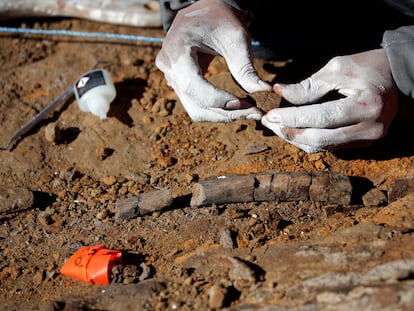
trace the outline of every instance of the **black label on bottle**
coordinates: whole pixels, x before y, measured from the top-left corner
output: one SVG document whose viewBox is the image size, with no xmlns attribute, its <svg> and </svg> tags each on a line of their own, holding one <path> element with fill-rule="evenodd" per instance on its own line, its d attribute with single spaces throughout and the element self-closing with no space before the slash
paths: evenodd
<svg viewBox="0 0 414 311">
<path fill-rule="evenodd" d="M 105 85 L 106 83 L 104 76 L 102 71 L 98 70 L 97 71 L 93 71 L 88 73 L 83 76 L 77 81 L 75 85 L 78 96 L 80 98 L 87 92 L 91 89 L 98 86 Z"/>
</svg>

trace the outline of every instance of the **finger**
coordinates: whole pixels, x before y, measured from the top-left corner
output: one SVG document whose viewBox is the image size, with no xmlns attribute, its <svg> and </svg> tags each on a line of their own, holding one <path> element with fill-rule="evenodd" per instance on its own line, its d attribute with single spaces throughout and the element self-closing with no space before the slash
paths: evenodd
<svg viewBox="0 0 414 311">
<path fill-rule="evenodd" d="M 260 110 L 255 107 L 246 108 L 242 107 L 239 109 L 235 109 L 240 106 L 240 102 L 237 99 L 234 103 L 233 109 L 228 109 L 213 107 L 205 107 L 202 103 L 194 102 L 194 99 L 183 93 L 177 92 L 177 94 L 187 112 L 193 121 L 202 122 L 208 121 L 209 122 L 229 122 L 234 120 L 251 119 L 256 120 L 260 120 L 263 114 Z"/>
<path fill-rule="evenodd" d="M 163 72 L 168 84 L 179 94 L 180 98 L 185 95 L 188 99 L 187 101 L 190 102 L 200 103 L 203 107 L 207 108 L 212 107 L 225 108 L 228 102 L 232 102 L 238 100 L 234 95 L 221 89 L 215 87 L 205 79 L 202 73 L 198 62 L 197 51 L 195 50 L 185 49 L 187 50 L 183 50 L 183 55 L 177 58 L 170 58 L 164 54 L 159 54 L 156 60 L 156 63 L 159 69 Z"/>
<path fill-rule="evenodd" d="M 382 137 L 384 133 L 384 126 L 380 123 L 360 123 L 344 127 L 332 129 L 320 129 L 310 128 L 304 129 L 292 128 L 288 128 L 278 125 L 272 124 L 262 123 L 271 129 L 278 136 L 288 142 L 309 153 L 338 149 L 346 145 L 351 145 L 366 144 Z"/>
<path fill-rule="evenodd" d="M 268 83 L 264 81 L 259 77 L 255 68 L 252 62 L 247 44 L 245 48 L 240 48 L 236 51 L 232 50 L 222 54 L 226 61 L 230 71 L 232 75 L 242 88 L 248 92 L 251 93 L 258 91 L 272 91 L 272 86 Z"/>
<path fill-rule="evenodd" d="M 257 108 L 247 109 L 253 106 L 239 99 L 232 94 L 214 86 L 203 77 L 197 62 L 193 55 L 186 55 L 178 59 L 174 64 L 170 61 L 168 62 L 164 61 L 159 63 L 159 68 L 164 71 L 164 75 L 169 85 L 174 89 L 190 116 L 195 121 L 219 121 L 224 122 L 237 119 L 251 119 L 260 120 L 262 114 Z M 216 111 L 212 108 L 218 108 Z"/>
<path fill-rule="evenodd" d="M 282 125 L 286 127 L 303 128 L 336 128 L 346 125 L 360 123 L 362 119 L 367 120 L 375 119 L 380 114 L 382 106 L 380 98 L 373 94 L 369 93 L 365 93 L 358 96 L 349 97 L 318 104 L 295 107 L 290 107 L 274 109 L 270 111 L 264 116 L 264 120 L 268 123 L 273 123 Z"/>
<path fill-rule="evenodd" d="M 190 116 L 194 121 L 203 121 L 226 122 L 237 119 L 251 119 L 260 120 L 262 116 L 262 112 L 246 102 L 242 101 L 233 95 L 221 89 L 219 89 L 210 84 L 207 80 L 201 79 L 197 82 L 197 76 L 192 80 L 194 84 L 191 88 L 183 90 L 176 86 L 173 81 L 172 86 L 174 88 L 184 107 Z"/>
<path fill-rule="evenodd" d="M 316 102 L 329 92 L 335 89 L 335 85 L 325 82 L 324 80 L 316 79 L 314 77 L 310 77 L 300 82 L 295 84 L 275 84 L 273 87 L 274 91 L 283 97 L 291 103 L 296 105 Z"/>
</svg>

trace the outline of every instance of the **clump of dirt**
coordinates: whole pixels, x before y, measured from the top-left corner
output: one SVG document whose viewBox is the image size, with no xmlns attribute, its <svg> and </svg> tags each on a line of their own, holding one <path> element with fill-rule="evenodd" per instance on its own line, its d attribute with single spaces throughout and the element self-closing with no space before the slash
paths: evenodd
<svg viewBox="0 0 414 311">
<path fill-rule="evenodd" d="M 388 292 L 413 298 L 412 271 L 413 245 L 413 201 L 410 195 L 391 203 L 373 198 L 363 202 L 362 196 L 373 188 L 385 195 L 395 180 L 413 175 L 414 142 L 407 137 L 405 125 L 396 123 L 384 139 L 366 148 L 333 153 L 308 154 L 286 143 L 255 121 L 245 120 L 228 123 L 195 123 L 189 118 L 176 95 L 153 63 L 161 45 L 145 42 L 124 42 L 62 37 L 1 34 L 0 39 L 1 86 L 0 109 L 0 141 L 3 146 L 17 130 L 85 72 L 97 65 L 110 71 L 117 90 L 117 96 L 105 121 L 80 110 L 73 98 L 59 107 L 29 133 L 17 141 L 10 150 L 0 152 L 1 217 L 0 236 L 0 291 L 2 308 L 6 310 L 83 310 L 87 309 L 130 310 L 199 310 L 270 306 L 295 307 L 310 305 L 320 309 L 354 303 L 364 309 L 377 304 L 384 306 L 414 307 L 413 299 L 380 301 Z M 189 206 L 194 183 L 215 176 L 269 172 L 309 172 L 326 170 L 351 177 L 353 185 L 353 200 L 349 206 L 304 200 L 234 203 L 196 207 Z M 88 284 L 61 274 L 59 269 L 75 251 L 85 245 L 101 245 L 123 251 L 131 259 L 125 269 L 118 266 L 114 283 L 106 286 Z M 171 188 L 175 203 L 164 210 L 122 221 L 115 220 L 117 202 L 163 188 Z M 70 19 L 46 19 L 35 22 L 24 21 L 29 27 L 83 31 L 98 31 L 163 37 L 162 29 L 143 29 Z M 233 81 L 222 58 L 216 57 L 205 76 L 213 83 L 242 97 L 247 96 Z M 273 60 L 255 59 L 254 63 L 262 78 L 272 83 L 282 71 L 295 70 L 295 60 Z M 388 269 L 387 282 L 381 283 L 379 276 L 381 269 Z M 20 25 L 23 21 L 12 21 L 12 25 Z"/>
</svg>

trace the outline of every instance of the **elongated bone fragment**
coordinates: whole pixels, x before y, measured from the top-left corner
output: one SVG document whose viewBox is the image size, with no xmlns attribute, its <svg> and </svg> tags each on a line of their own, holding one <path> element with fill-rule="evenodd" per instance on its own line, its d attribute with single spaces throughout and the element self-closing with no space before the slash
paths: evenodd
<svg viewBox="0 0 414 311">
<path fill-rule="evenodd" d="M 198 183 L 193 186 L 193 195 L 191 201 L 191 206 L 197 206 L 217 204 L 247 202 L 256 201 L 285 201 L 306 200 L 317 201 L 342 205 L 349 205 L 351 201 L 352 187 L 350 179 L 346 176 L 326 171 L 320 172 L 280 172 L 244 175 L 236 175 L 219 178 L 212 178 Z"/>
<path fill-rule="evenodd" d="M 248 202 L 253 201 L 255 183 L 255 179 L 254 175 L 234 175 L 232 176 L 224 176 L 208 179 L 200 183 L 194 184 L 192 194 L 191 203 L 190 201 L 191 206 L 196 206 L 227 203 L 234 202 Z"/>
<path fill-rule="evenodd" d="M 163 210 L 167 208 L 172 204 L 173 200 L 171 189 L 169 187 L 165 187 L 155 191 L 141 194 L 138 196 L 136 196 L 122 200 L 118 200 L 116 203 L 115 218 L 116 221 L 132 219 L 142 215 L 154 212 Z"/>
</svg>

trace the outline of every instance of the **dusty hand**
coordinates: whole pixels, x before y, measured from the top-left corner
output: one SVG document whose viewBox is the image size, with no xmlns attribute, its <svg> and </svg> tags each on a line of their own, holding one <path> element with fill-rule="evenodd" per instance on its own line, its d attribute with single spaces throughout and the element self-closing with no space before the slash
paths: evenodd
<svg viewBox="0 0 414 311">
<path fill-rule="evenodd" d="M 387 57 L 384 49 L 380 49 L 347 56 L 334 57 L 321 70 L 297 84 L 285 85 L 274 85 L 274 90 L 294 105 L 304 105 L 299 107 L 286 107 L 272 110 L 262 118 L 262 123 L 283 139 L 309 153 L 336 149 L 353 146 L 366 145 L 384 136 L 398 109 L 398 99 L 397 90 L 392 77 Z M 320 99 L 330 91 L 336 91 L 345 97 L 337 99 L 316 104 Z M 315 103 L 310 105 L 303 104 Z"/>
<path fill-rule="evenodd" d="M 206 80 L 203 75 L 209 63 L 216 54 L 224 57 L 231 73 L 240 86 L 248 92 L 253 92 L 261 90 L 271 90 L 271 86 L 259 78 L 251 61 L 250 48 L 250 37 L 243 22 L 243 18 L 236 10 L 219 0 L 201 0 L 179 11 L 174 20 L 165 38 L 162 48 L 156 58 L 156 65 L 164 74 L 169 85 L 174 89 L 190 117 L 195 121 L 204 121 L 225 122 L 237 119 L 253 119 L 260 120 L 262 113 L 256 108 L 242 101 L 230 93 L 215 87 Z"/>
</svg>

